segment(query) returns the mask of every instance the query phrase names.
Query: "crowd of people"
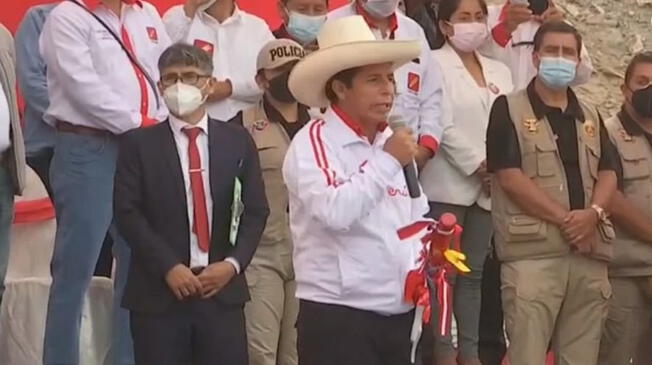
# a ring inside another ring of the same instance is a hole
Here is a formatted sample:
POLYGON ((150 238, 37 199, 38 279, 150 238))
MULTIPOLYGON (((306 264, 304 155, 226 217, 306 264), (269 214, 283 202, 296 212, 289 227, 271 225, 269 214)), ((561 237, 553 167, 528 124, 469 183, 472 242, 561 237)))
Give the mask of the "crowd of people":
POLYGON ((551 351, 557 365, 647 365, 652 360, 648 339, 652 332, 652 52, 639 53, 629 62, 622 85, 622 110, 605 118, 572 89, 588 81, 594 69, 581 35, 552 0, 510 0, 489 7, 484 0, 355 0, 329 12, 329 0, 277 0, 282 25, 273 32, 263 20, 238 8, 234 0, 188 0, 160 15, 154 6, 142 0, 68 0, 29 9, 14 38, 0 27, 0 301, 7 264, 14 198, 24 189, 26 164, 39 175, 54 204, 57 224, 43 350, 44 365, 80 365, 80 326, 85 294, 94 275, 112 276, 114 282, 113 327, 98 330, 111 332, 113 365, 335 365, 500 365, 506 353, 510 365, 543 365, 551 351), (463 227, 458 248, 469 272, 419 270, 431 224, 404 236, 398 233, 451 215, 463 227), (424 274, 424 294, 414 301, 406 294, 414 276, 424 274), (26 101, 22 114, 18 111, 17 85, 26 101))

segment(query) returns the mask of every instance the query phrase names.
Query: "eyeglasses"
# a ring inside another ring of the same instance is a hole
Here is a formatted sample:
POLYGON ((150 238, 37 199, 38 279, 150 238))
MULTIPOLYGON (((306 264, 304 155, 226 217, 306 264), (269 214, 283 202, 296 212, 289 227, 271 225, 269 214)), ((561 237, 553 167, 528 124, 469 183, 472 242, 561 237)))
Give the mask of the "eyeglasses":
POLYGON ((181 74, 173 73, 162 75, 161 80, 162 86, 170 86, 175 84, 180 81, 185 84, 191 85, 195 85, 201 80, 207 79, 212 76, 208 75, 201 75, 194 72, 187 72, 181 74))

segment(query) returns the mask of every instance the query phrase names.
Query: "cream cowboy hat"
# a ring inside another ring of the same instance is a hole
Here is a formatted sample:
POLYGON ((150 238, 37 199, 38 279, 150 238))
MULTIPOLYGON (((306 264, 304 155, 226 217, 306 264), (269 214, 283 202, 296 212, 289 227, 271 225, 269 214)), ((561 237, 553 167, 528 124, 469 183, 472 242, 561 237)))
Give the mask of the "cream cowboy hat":
POLYGON ((330 104, 325 92, 325 88, 329 79, 341 71, 357 67, 392 62, 395 69, 418 57, 421 51, 420 41, 377 40, 372 32, 361 16, 356 15, 327 21, 318 35, 319 50, 308 55, 295 66, 289 77, 289 89, 298 101, 306 106, 323 108, 330 104))

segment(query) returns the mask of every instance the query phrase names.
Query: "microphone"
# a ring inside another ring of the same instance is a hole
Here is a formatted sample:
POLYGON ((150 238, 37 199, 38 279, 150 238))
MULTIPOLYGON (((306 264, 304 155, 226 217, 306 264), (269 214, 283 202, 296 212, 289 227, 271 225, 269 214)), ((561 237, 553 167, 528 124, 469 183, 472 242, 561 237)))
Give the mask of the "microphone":
MULTIPOLYGON (((410 197, 414 199, 421 197, 421 191, 419 183, 417 171, 415 162, 413 161, 409 163, 403 167, 403 171, 407 186, 410 197)), ((399 116, 390 116, 388 123, 393 131, 406 125, 399 116)))

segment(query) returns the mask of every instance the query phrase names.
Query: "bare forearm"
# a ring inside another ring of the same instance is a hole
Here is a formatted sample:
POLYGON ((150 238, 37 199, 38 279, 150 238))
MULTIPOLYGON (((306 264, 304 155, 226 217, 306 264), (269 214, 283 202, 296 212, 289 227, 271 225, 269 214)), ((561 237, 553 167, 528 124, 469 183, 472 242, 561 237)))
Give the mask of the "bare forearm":
POLYGON ((498 182, 502 188, 507 194, 526 214, 546 221, 559 226, 563 223, 564 219, 568 212, 563 206, 552 199, 530 179, 523 174, 520 169, 506 169, 497 173, 498 182))
POLYGON ((612 198, 610 206, 611 216, 615 223, 634 236, 648 243, 652 244, 652 217, 650 217, 641 211, 619 191, 617 191, 612 198))
POLYGON ((607 209, 611 200, 617 190, 617 177, 615 172, 610 170, 607 170, 599 172, 598 180, 595 185, 591 203, 607 209))

